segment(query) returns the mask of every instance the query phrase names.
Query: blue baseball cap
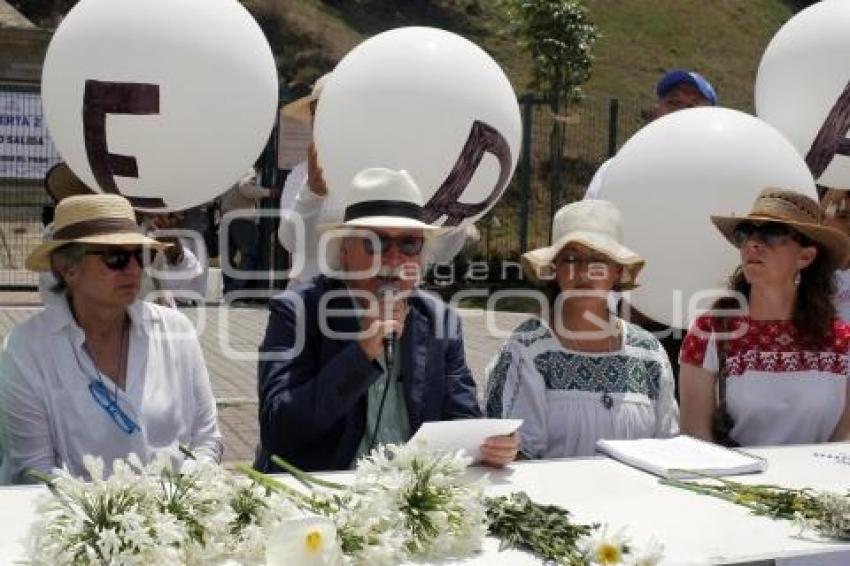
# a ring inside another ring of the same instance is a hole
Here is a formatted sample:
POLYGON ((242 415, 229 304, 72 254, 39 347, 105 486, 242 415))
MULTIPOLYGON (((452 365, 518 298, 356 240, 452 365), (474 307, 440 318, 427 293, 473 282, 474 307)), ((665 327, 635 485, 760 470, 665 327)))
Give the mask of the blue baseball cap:
POLYGON ((717 95, 715 90, 709 81, 699 73, 682 69, 675 69, 666 73, 659 81, 656 90, 658 98, 662 98, 673 89, 683 84, 687 84, 691 85, 713 106, 717 105, 717 95))

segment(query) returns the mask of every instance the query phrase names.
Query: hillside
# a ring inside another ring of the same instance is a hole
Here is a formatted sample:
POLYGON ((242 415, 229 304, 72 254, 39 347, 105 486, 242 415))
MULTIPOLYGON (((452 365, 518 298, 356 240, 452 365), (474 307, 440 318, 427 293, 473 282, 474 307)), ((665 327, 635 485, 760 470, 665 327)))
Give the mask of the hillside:
MULTIPOLYGON (((660 72, 676 65, 696 69, 708 75, 717 87, 724 105, 752 111, 752 91, 757 67, 762 51, 773 34, 793 13, 792 2, 770 0, 586 0, 590 14, 600 31, 592 77, 586 88, 588 96, 648 97, 660 72)), ((502 64, 518 92, 523 92, 527 84, 529 61, 508 32, 503 10, 497 0, 435 0, 428 2, 413 0, 247 0, 246 4, 258 16, 280 58, 282 73, 294 82, 310 81, 314 76, 333 65, 347 50, 374 33, 402 25, 434 25, 458 32, 480 44, 502 64)))

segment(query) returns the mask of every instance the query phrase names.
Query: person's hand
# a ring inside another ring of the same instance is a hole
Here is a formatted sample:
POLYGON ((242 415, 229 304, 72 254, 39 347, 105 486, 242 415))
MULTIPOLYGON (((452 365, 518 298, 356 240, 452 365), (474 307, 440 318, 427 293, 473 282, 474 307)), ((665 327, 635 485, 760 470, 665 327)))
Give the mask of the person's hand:
POLYGON ((515 432, 509 435, 504 435, 488 437, 480 447, 481 455, 481 461, 483 464, 495 467, 502 467, 510 463, 515 460, 519 449, 519 435, 515 432))
POLYGON ((318 196, 324 197, 327 193, 327 186, 323 174, 323 169, 319 166, 317 150, 314 142, 311 141, 308 150, 308 157, 307 162, 308 168, 307 183, 311 191, 318 196))
POLYGON ((399 300, 392 305, 392 312, 390 317, 386 319, 369 312, 361 318, 361 332, 362 338, 358 341, 366 356, 371 361, 377 359, 384 351, 383 338, 394 332, 398 337, 402 336, 404 329, 404 323, 408 313, 407 301, 399 300))

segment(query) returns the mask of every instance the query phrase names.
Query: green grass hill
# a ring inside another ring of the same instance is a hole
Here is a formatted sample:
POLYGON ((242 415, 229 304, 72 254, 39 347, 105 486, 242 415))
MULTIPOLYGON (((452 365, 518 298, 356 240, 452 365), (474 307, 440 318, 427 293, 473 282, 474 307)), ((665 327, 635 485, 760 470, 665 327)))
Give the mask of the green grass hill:
MULTIPOLYGON (((585 0, 589 11, 601 34, 596 46, 592 77, 585 90, 590 97, 599 96, 651 98, 655 81, 664 70, 679 66, 698 70, 714 81, 724 105, 744 110, 752 110, 752 94, 757 66, 765 46, 776 31, 794 12, 793 2, 776 0, 585 0)), ((510 32, 503 8, 497 0, 246 0, 246 5, 258 16, 277 54, 282 74, 290 83, 308 82, 329 68, 353 46, 373 34, 402 25, 431 25, 455 31, 477 42, 502 64, 519 93, 527 89, 530 61, 510 32)))

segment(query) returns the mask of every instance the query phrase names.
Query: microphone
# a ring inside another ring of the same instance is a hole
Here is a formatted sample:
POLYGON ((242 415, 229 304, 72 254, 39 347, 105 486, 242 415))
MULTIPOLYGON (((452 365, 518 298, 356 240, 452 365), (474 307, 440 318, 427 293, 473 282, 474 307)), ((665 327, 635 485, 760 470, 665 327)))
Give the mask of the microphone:
MULTIPOLYGON (((392 282, 384 282, 378 289, 377 296, 381 302, 382 308, 386 308, 387 304, 393 302, 399 292, 396 283, 392 282)), ((383 337, 383 343, 387 370, 391 371, 391 365, 394 361, 395 357, 394 347, 397 333, 395 330, 383 337)))

